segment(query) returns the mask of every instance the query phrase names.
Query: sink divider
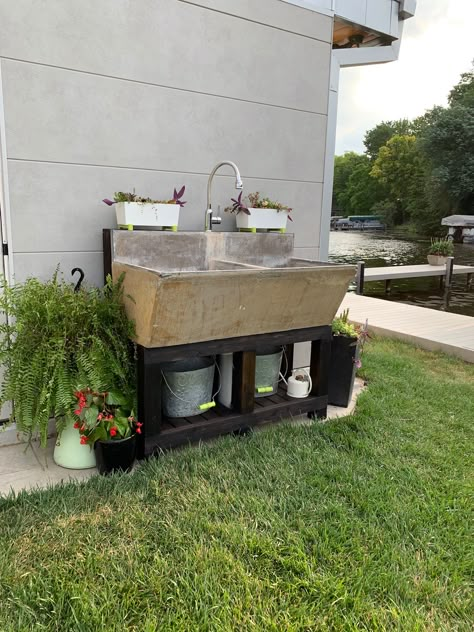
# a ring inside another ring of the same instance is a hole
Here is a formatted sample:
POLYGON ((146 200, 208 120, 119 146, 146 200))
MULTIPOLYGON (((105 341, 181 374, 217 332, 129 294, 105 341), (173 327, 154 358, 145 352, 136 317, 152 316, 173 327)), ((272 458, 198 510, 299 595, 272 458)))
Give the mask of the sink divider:
POLYGON ((209 269, 221 271, 232 269, 239 269, 266 270, 270 269, 268 267, 260 266, 238 262, 230 260, 220 259, 211 259, 214 266, 217 264, 221 264, 225 267, 219 268, 221 267, 213 267, 209 269), (231 268, 227 267, 231 265, 231 268))

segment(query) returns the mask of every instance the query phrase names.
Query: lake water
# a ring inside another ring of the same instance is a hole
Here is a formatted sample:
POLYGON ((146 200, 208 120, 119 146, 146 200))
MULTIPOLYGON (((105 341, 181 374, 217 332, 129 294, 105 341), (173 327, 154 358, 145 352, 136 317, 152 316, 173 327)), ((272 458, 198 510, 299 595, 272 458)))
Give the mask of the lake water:
MULTIPOLYGON (((331 261, 342 263, 356 263, 363 259, 368 267, 420 264, 427 263, 426 254, 430 241, 426 239, 411 240, 394 234, 345 231, 330 231, 329 257, 331 261)), ((470 290, 466 290, 466 275, 455 275, 449 296, 439 287, 439 277, 400 280, 392 282, 390 296, 384 293, 385 282, 366 283, 363 294, 389 300, 474 316, 474 279, 470 290)), ((474 265, 474 245, 454 244, 454 258, 455 264, 474 265)))

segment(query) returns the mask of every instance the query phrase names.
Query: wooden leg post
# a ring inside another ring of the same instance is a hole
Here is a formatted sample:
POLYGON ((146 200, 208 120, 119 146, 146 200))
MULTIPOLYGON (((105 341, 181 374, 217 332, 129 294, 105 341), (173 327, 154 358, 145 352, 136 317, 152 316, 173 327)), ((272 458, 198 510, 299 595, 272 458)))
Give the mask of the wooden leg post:
POLYGON ((233 406, 239 413, 244 414, 250 413, 254 410, 255 392, 255 379, 256 355, 254 351, 235 352, 234 358, 233 393, 233 406))
POLYGON ((386 279, 385 282, 385 292, 386 294, 390 294, 391 292, 391 281, 390 279, 386 279))
MULTIPOLYGON (((312 383, 312 388, 311 395, 318 396, 323 396, 328 394, 328 389, 329 367, 331 351, 331 337, 318 340, 311 342, 311 349, 310 372, 312 383)), ((325 417, 327 413, 327 406, 322 409, 310 412, 308 415, 312 420, 318 417, 325 417)))
POLYGON ((286 369, 284 376, 286 380, 292 373, 294 357, 294 344, 287 344, 285 347, 286 365, 283 359, 283 365, 286 369))
POLYGON ((454 261, 454 257, 448 257, 447 260, 446 265, 445 286, 447 288, 451 287, 453 274, 454 261))
POLYGON ((466 289, 470 289, 472 285, 472 273, 468 274, 467 273, 466 284, 466 289))
POLYGON ((361 295, 363 294, 364 288, 365 261, 360 261, 357 265, 356 288, 356 294, 361 295))
POLYGON ((138 386, 137 392, 138 398, 138 407, 137 416, 139 421, 143 423, 142 432, 138 446, 138 457, 143 458, 145 451, 145 442, 160 432, 162 416, 161 401, 162 374, 160 365, 152 362, 149 357, 149 351, 138 344, 137 350, 138 354, 138 364, 137 368, 138 386))
POLYGON ((112 274, 112 229, 103 229, 103 258, 104 278, 104 282, 106 284, 107 276, 112 274))

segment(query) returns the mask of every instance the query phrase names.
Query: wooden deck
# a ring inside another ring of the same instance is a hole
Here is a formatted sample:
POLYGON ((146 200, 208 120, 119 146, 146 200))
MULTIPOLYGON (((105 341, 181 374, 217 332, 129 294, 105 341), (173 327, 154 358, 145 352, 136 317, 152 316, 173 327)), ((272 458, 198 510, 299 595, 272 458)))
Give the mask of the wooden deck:
POLYGON ((349 319, 355 323, 364 324, 367 318, 370 330, 377 334, 411 342, 424 349, 442 351, 460 358, 467 362, 474 363, 474 318, 466 316, 364 296, 353 293, 347 293, 341 305, 340 311, 349 308, 349 319))
MULTIPOLYGON (((366 282, 371 281, 391 280, 408 278, 431 277, 438 277, 445 276, 447 272, 446 266, 434 266, 426 264, 425 265, 392 266, 369 268, 365 268, 364 275, 366 282)), ((456 275, 461 274, 474 274, 474 266, 458 265, 454 264, 452 274, 456 275)))

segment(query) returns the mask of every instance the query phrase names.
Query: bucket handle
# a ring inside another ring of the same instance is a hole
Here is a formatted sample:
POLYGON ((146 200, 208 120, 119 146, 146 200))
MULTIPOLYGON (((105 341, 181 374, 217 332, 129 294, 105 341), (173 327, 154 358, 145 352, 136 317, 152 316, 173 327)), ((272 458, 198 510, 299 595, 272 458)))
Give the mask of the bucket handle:
POLYGON ((283 381, 286 385, 287 384, 286 380, 284 376, 285 375, 287 374, 289 367, 289 363, 288 358, 286 352, 286 345, 283 345, 282 348, 283 356, 285 360, 285 370, 283 373, 280 369, 279 375, 280 377, 279 382, 283 381))

